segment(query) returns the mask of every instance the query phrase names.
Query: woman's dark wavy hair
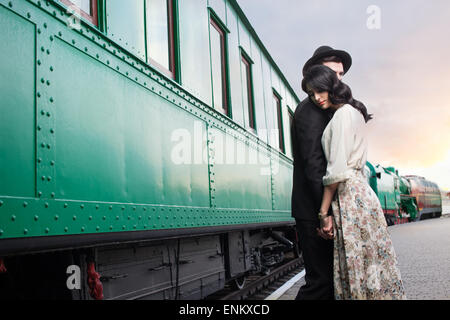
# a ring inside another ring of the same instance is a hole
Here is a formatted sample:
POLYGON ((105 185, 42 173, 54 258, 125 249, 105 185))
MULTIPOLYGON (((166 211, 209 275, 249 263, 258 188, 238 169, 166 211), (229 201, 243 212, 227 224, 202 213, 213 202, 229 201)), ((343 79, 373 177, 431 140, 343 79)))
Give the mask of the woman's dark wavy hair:
POLYGON ((338 79, 336 73, 328 67, 323 65, 313 65, 305 74, 302 83, 302 88, 309 96, 310 92, 306 89, 307 85, 312 89, 318 92, 328 91, 330 102, 335 105, 345 104, 349 104, 362 113, 366 123, 372 119, 373 115, 368 113, 367 109, 364 104, 359 101, 354 99, 350 87, 338 79))

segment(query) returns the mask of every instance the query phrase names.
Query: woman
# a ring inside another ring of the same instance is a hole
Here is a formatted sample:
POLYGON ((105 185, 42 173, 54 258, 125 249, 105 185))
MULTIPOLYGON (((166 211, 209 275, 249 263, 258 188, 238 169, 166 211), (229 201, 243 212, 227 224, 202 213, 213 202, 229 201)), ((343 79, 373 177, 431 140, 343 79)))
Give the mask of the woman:
POLYGON ((334 71, 323 65, 312 66, 304 77, 302 84, 303 89, 320 108, 334 112, 333 118, 325 129, 322 139, 322 145, 328 162, 326 175, 323 179, 325 188, 319 216, 324 237, 334 238, 334 282, 336 299, 406 299, 400 273, 397 267, 397 260, 379 199, 368 184, 364 172, 367 156, 366 124, 372 117, 362 103, 353 99, 351 89, 339 80, 334 71), (328 217, 328 211, 331 204, 334 217, 328 217))

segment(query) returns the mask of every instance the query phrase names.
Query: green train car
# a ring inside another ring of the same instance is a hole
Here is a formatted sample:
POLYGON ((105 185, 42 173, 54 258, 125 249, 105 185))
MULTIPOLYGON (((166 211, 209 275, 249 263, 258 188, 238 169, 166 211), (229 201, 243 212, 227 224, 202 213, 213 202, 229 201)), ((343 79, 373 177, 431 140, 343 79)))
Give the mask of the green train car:
POLYGON ((289 130, 292 112, 299 100, 257 35, 235 0, 132 0, 0 0, 0 68, 1 72, 0 175, 0 296, 10 298, 107 299, 201 299, 234 281, 240 284, 248 273, 266 271, 284 259, 290 249, 295 252, 295 221, 291 218, 292 158, 289 130))

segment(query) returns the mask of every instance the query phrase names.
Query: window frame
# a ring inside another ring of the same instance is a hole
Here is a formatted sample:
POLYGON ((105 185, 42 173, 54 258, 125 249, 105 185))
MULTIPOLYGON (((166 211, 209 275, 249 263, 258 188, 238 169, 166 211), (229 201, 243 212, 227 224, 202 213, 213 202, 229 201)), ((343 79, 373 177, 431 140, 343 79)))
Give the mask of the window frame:
POLYGON ((145 10, 144 16, 146 37, 145 42, 146 49, 147 63, 156 67, 160 71, 173 80, 177 81, 177 68, 176 57, 175 34, 176 30, 175 21, 176 21, 175 16, 176 13, 174 0, 167 0, 167 6, 168 18, 167 16, 169 41, 168 45, 169 49, 169 69, 157 62, 156 60, 152 59, 150 54, 149 39, 147 33, 147 11, 146 7, 147 5, 147 1, 144 1, 145 10))
POLYGON ((241 62, 243 62, 246 69, 245 71, 247 79, 246 83, 247 89, 248 116, 249 116, 248 122, 249 128, 256 132, 256 115, 255 110, 253 80, 253 75, 252 68, 253 62, 241 47, 241 62))
POLYGON ((279 144, 278 149, 284 154, 286 154, 286 151, 284 137, 283 123, 282 112, 282 100, 281 96, 277 93, 275 89, 273 89, 273 97, 276 104, 275 108, 276 108, 277 119, 278 129, 279 134, 278 137, 278 142, 279 144))
MULTIPOLYGON (((219 106, 214 105, 214 86, 212 82, 211 84, 212 91, 213 96, 212 102, 214 109, 220 112, 226 116, 231 118, 231 110, 229 94, 229 88, 227 68, 228 59, 227 52, 227 35, 229 32, 227 28, 223 25, 219 19, 212 10, 213 9, 209 8, 210 12, 209 21, 210 32, 209 30, 210 44, 211 47, 211 26, 220 34, 221 42, 221 65, 222 77, 221 75, 222 83, 222 106, 218 107, 219 106)), ((211 60, 211 72, 213 72, 212 63, 212 51, 210 48, 211 60)))
POLYGON ((78 8, 81 17, 97 27, 99 27, 99 7, 98 0, 90 0, 90 4, 92 15, 86 12, 77 6, 72 1, 68 0, 60 0, 61 2, 62 3, 68 7, 74 6, 74 7, 78 8))

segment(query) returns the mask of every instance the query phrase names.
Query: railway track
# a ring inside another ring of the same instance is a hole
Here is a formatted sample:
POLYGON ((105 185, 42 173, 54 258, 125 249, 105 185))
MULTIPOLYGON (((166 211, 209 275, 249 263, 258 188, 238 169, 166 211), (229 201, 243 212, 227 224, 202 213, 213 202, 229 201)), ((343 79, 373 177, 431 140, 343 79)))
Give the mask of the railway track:
POLYGON ((227 286, 222 290, 208 297, 207 300, 263 300, 289 280, 296 274, 304 269, 302 258, 296 258, 273 270, 267 275, 260 276, 254 275, 247 277, 244 287, 240 289, 233 289, 232 285, 227 286))

